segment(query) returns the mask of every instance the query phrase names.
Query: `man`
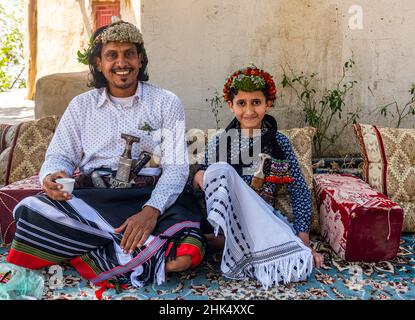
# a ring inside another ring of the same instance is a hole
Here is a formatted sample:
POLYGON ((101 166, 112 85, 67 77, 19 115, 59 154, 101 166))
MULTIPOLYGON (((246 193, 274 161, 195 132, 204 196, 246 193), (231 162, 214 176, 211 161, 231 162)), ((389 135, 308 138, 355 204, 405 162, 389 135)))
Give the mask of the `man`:
POLYGON ((201 213, 190 193, 183 192, 189 171, 184 131, 184 109, 178 98, 172 93, 147 83, 148 77, 146 70, 148 61, 141 33, 135 26, 126 22, 120 21, 96 30, 89 52, 89 63, 94 89, 74 98, 63 115, 48 149, 40 173, 40 180, 46 195, 26 198, 16 208, 14 213, 17 224, 17 231, 8 256, 8 262, 35 269, 62 262, 69 261, 83 277, 97 283, 113 278, 130 280, 133 286, 141 286, 151 281, 163 283, 165 272, 182 271, 200 263, 204 253, 204 238, 199 229, 201 213), (73 196, 64 191, 56 179, 72 176, 77 167, 87 177, 97 168, 117 169, 120 157, 126 145, 120 134, 127 134, 141 138, 132 148, 132 155, 135 159, 144 151, 160 155, 162 172, 155 187, 120 189, 101 189, 91 188, 75 190, 73 196))

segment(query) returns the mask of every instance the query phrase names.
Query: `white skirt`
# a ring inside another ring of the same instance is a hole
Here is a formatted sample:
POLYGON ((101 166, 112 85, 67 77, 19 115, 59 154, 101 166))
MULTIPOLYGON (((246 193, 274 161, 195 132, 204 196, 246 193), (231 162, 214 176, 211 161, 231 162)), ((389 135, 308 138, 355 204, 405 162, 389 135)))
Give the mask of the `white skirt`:
POLYGON ((225 243, 221 265, 221 270, 224 276, 233 279, 240 279, 253 278, 258 280, 262 285, 266 289, 279 283, 285 283, 303 281, 311 274, 313 267, 313 259, 311 250, 296 236, 288 223, 275 214, 275 209, 264 201, 260 196, 245 183, 232 166, 224 162, 219 162, 209 166, 204 175, 203 183, 206 197, 207 211, 208 215, 207 219, 213 227, 216 236, 221 228, 225 236, 225 243))

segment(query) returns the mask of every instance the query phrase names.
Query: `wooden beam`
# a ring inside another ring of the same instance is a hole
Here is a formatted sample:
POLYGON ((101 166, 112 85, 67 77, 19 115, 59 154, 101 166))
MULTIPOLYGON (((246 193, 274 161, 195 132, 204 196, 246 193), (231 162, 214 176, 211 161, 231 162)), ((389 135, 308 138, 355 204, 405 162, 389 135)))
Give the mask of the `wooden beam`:
POLYGON ((90 20, 89 22, 89 16, 86 9, 85 4, 85 0, 75 0, 78 2, 80 9, 81 14, 83 19, 84 26, 86 30, 88 36, 88 40, 91 38, 92 34, 92 24, 90 20))
POLYGON ((28 50, 29 48, 28 57, 27 84, 27 99, 33 100, 35 95, 37 71, 37 54, 38 48, 37 41, 38 35, 37 24, 37 14, 38 16, 37 7, 37 0, 28 0, 27 7, 27 14, 28 18, 27 23, 28 33, 28 50))

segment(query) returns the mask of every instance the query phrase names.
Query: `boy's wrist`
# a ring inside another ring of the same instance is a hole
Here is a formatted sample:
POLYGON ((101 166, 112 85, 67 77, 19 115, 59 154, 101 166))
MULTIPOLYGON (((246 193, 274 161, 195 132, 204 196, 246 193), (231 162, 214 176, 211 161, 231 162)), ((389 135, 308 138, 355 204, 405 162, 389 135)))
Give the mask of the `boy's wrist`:
POLYGON ((306 246, 310 247, 310 242, 309 233, 304 232, 300 232, 299 231, 298 236, 303 242, 306 246))

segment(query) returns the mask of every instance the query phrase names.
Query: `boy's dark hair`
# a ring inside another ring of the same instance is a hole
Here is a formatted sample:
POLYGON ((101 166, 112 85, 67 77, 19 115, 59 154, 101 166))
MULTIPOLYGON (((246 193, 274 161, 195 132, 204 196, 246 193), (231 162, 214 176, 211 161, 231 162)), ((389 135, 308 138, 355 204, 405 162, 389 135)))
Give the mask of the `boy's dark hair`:
MULTIPOLYGON (((231 87, 229 91, 229 96, 231 101, 233 101, 234 97, 238 94, 239 90, 233 87, 231 87)), ((264 89, 260 90, 264 94, 266 101, 267 103, 269 99, 268 87, 267 85, 264 89)))

